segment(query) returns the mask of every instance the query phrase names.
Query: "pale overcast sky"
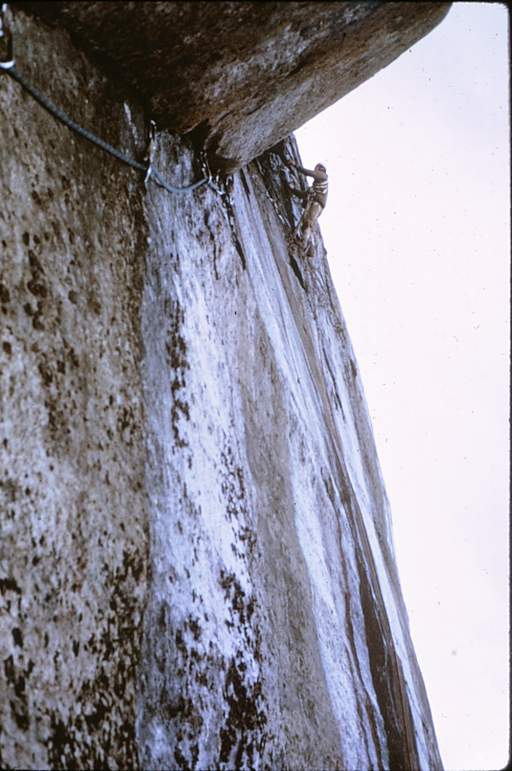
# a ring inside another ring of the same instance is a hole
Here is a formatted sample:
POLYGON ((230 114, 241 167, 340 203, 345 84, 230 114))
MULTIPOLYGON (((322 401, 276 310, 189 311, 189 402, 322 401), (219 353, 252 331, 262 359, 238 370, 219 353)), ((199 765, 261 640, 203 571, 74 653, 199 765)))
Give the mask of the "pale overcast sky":
POLYGON ((510 244, 508 57, 508 12, 504 4, 455 2, 445 20, 411 50, 295 133, 306 167, 324 161, 330 176, 329 200, 320 222, 332 272, 361 372, 393 516, 395 545, 414 643, 427 689, 446 770, 497 769, 507 764, 509 739, 508 566, 509 417, 508 413, 510 244))

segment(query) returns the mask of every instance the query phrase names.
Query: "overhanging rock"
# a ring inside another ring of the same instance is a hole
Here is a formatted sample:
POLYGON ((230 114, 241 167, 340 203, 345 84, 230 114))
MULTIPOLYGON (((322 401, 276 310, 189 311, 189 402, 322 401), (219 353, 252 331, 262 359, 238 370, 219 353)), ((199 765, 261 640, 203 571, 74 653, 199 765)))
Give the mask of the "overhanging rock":
POLYGON ((208 149, 212 164, 229 171, 243 166, 384 67, 433 29, 445 16, 451 4, 431 2, 120 2, 27 2, 22 6, 68 29, 74 40, 87 49, 98 63, 144 98, 161 127, 183 134, 192 132, 208 149))

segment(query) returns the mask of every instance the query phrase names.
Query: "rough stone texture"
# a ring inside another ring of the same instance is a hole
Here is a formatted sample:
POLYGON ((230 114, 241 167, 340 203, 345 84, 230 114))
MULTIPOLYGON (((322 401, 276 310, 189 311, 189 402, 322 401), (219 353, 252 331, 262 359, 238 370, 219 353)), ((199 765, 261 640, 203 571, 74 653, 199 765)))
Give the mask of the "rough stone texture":
POLYGON ((442 20, 451 4, 433 2, 294 2, 47 2, 22 3, 45 18, 66 27, 117 80, 138 91, 162 127, 184 133, 194 130, 196 137, 206 143, 212 164, 231 171, 247 163, 395 59, 442 20))
MULTIPOLYGON (((139 319, 146 243, 140 184, 121 167, 108 161, 53 120, 10 79, 0 75, 1 174, 0 241, 1 258, 0 299, 1 536, 0 541, 1 768, 130 768, 136 762, 134 668, 138 657, 148 556, 148 505, 144 487, 145 459, 141 373, 142 342, 139 319)), ((15 26, 25 42, 18 47, 19 69, 85 124, 94 125, 105 138, 135 150, 121 104, 112 100, 109 86, 68 43, 64 32, 46 33, 17 13, 15 26), (96 94, 87 102, 75 94, 96 94), (65 70, 64 80, 52 75, 65 70)))
MULTIPOLYGON (((389 512, 357 366, 331 279, 319 231, 315 231, 315 254, 309 267, 288 251, 287 237, 301 213, 285 190, 290 177, 277 152, 269 152, 220 184, 177 197, 149 187, 133 172, 69 133, 5 76, 0 79, 2 206, 0 210, 1 283, 0 290, 1 527, 0 580, 0 764, 1 768, 290 769, 441 769, 425 690, 413 650, 394 560, 389 512)), ((51 30, 17 10, 18 69, 75 118, 136 157, 143 155, 143 115, 137 102, 123 101, 60 29, 51 30)), ((185 183, 197 173, 191 143, 168 132, 159 132, 156 164, 172 182, 185 183)), ((292 138, 279 149, 297 154, 292 138)))

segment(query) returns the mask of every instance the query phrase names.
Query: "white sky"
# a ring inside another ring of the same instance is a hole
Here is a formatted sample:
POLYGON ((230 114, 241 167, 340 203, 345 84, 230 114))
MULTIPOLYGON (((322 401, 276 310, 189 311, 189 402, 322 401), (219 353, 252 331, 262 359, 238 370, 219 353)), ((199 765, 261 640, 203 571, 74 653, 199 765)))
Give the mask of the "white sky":
POLYGON ((324 161, 330 176, 329 200, 320 222, 332 272, 360 368, 392 512, 399 570, 414 642, 429 697, 445 769, 501 769, 508 761, 509 700, 508 605, 509 338, 510 236, 508 60, 508 11, 503 4, 457 2, 435 30, 386 68, 295 133, 305 166, 324 161))

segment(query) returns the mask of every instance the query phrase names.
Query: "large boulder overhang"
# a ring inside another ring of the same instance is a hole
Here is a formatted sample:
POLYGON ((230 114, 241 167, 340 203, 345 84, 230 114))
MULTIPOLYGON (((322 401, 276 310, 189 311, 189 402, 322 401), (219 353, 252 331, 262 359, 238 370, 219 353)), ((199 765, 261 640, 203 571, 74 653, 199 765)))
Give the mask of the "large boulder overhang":
POLYGON ((190 134, 207 149, 212 166, 228 171, 243 166, 383 68, 427 34, 445 17, 451 3, 435 2, 44 2, 15 3, 51 23, 66 28, 76 43, 109 74, 137 93, 159 126, 183 134, 190 134))

